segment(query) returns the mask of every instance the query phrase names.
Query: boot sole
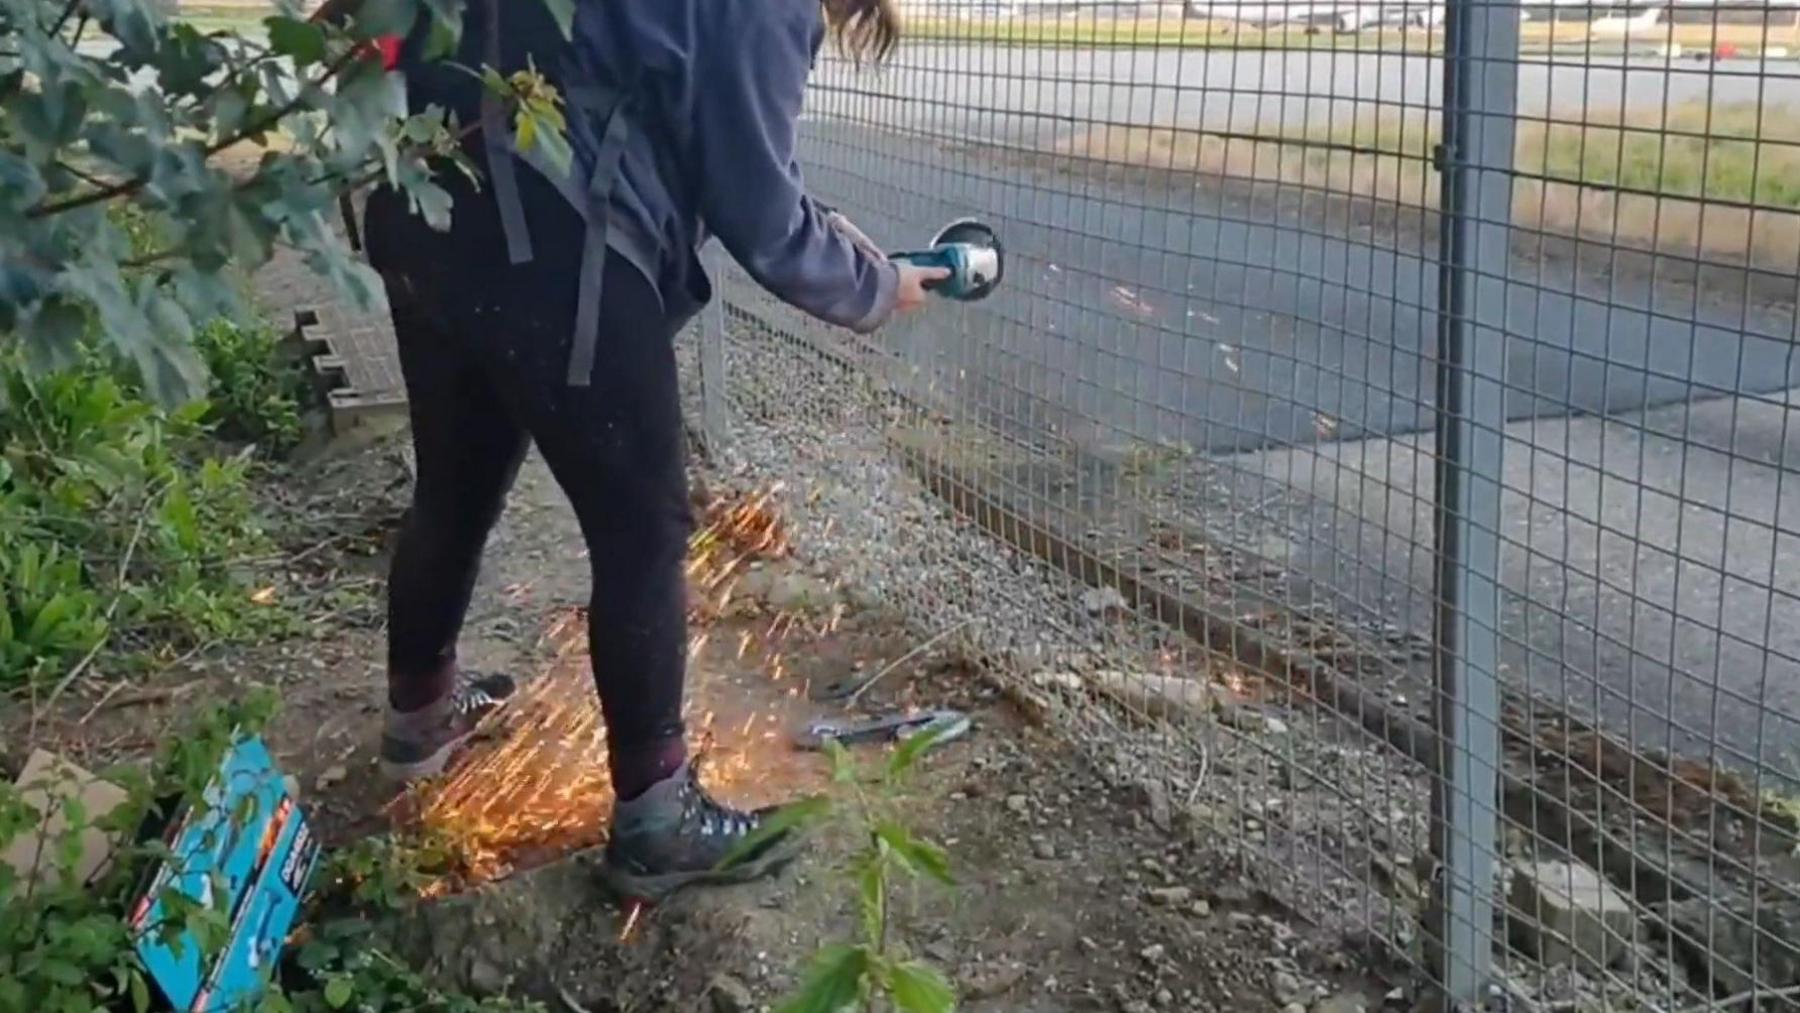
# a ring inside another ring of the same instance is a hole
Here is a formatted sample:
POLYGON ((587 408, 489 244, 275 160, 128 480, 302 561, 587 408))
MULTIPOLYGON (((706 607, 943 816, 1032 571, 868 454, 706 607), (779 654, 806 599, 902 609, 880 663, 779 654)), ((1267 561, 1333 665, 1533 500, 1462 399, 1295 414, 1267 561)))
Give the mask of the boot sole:
POLYGON ((728 868, 657 874, 639 874, 620 868, 612 862, 603 860, 600 869, 601 882, 620 900, 657 904, 688 887, 738 885, 777 874, 800 854, 801 841, 793 840, 772 846, 764 855, 728 868))
POLYGON ((473 730, 443 743, 430 754, 416 761, 403 762, 380 758, 379 767, 384 777, 397 784, 406 785, 416 781, 436 777, 444 771, 451 760, 473 737, 473 730))

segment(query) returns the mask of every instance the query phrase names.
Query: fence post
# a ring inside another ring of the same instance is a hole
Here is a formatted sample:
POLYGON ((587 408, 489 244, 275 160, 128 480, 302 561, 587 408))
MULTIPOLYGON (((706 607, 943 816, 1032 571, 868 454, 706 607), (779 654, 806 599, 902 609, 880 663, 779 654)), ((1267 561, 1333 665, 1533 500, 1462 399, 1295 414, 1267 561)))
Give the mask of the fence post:
POLYGON ((1500 697, 1498 677, 1500 528, 1506 350, 1504 328, 1512 198, 1519 30, 1517 0, 1448 0, 1445 24, 1442 140, 1434 154, 1441 180, 1434 542, 1437 562, 1436 670, 1439 762, 1433 785, 1433 848, 1439 871, 1434 906, 1435 975, 1450 1004, 1479 1003, 1489 982, 1494 936, 1500 697))
POLYGON ((728 442, 724 345, 724 318, 725 288, 728 283, 724 276, 725 258, 714 243, 714 249, 702 252, 705 268, 714 281, 715 291, 712 303, 701 311, 698 357, 701 404, 701 429, 708 453, 716 455, 724 450, 728 442))

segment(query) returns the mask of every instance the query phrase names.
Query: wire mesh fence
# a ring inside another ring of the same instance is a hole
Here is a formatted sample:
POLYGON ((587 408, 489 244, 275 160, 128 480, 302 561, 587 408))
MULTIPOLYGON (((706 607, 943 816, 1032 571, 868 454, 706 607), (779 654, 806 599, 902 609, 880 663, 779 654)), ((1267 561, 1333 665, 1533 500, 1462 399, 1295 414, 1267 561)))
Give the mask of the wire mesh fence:
POLYGON ((719 307, 683 342, 693 416, 726 466, 787 482, 793 500, 818 504, 797 544, 832 555, 854 584, 975 655, 1020 703, 1078 738, 1174 832, 1202 835, 1315 920, 1342 926, 1456 1001, 1539 1009, 1800 1009, 1800 617, 1789 430, 1800 256, 1797 7, 1783 3, 1525 7, 1466 1, 1443 5, 959 4, 908 7, 910 37, 885 67, 855 67, 827 52, 816 71, 801 147, 812 190, 891 247, 919 247, 947 220, 973 216, 997 226, 1009 253, 1003 289, 978 305, 941 305, 865 340, 815 325, 725 269, 719 307))

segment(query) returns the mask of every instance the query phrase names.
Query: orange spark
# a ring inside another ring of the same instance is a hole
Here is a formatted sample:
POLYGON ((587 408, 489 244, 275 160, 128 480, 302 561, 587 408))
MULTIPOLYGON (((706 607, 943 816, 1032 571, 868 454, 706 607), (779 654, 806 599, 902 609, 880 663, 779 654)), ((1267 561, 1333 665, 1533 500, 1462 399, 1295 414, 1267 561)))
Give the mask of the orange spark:
MULTIPOLYGON (((585 609, 562 609, 548 624, 545 635, 557 654, 538 677, 523 681, 515 700, 500 712, 462 760, 446 776, 419 788, 416 818, 421 828, 445 840, 455 866, 455 884, 444 880, 425 887, 430 895, 503 876, 524 864, 601 843, 612 794, 605 767, 606 735, 586 656, 585 609)), ((688 570, 704 584, 726 585, 751 558, 787 552, 785 527, 769 505, 779 486, 734 501, 722 498, 707 506, 704 526, 690 539, 688 570)), ((749 772, 748 759, 740 755, 722 768, 709 770, 709 780, 723 787, 749 772)), ((708 641, 704 630, 690 644, 695 657, 708 641)), ((739 645, 740 656, 751 647, 747 633, 739 645)), ((710 729, 714 716, 709 712, 703 725, 710 729)))
POLYGON ((626 943, 630 938, 644 908, 643 903, 633 902, 625 923, 618 938, 620 944, 626 943))

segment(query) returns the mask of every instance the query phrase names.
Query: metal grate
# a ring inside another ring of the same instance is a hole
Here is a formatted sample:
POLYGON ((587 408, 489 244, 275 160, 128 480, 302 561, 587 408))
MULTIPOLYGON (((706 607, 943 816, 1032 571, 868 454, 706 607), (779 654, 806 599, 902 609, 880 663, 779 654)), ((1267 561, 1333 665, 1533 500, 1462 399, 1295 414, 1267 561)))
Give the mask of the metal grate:
POLYGON ((1800 48, 1790 4, 1547 9, 1458 0, 1447 7, 1344 6, 1299 23, 1279 4, 909 6, 910 38, 882 69, 825 58, 816 72, 801 152, 814 191, 892 247, 915 247, 949 219, 972 214, 998 226, 1010 252, 1006 288, 976 307, 942 305, 866 340, 828 331, 724 271, 721 306, 683 342, 695 413, 725 466, 788 480, 808 546, 848 566, 853 582, 978 656, 1028 705, 1082 738, 1120 779, 1148 791, 1173 831, 1203 833, 1317 918, 1369 938, 1459 1001, 1527 1000, 1541 1008, 1800 1009, 1800 584, 1788 441, 1800 259, 1800 48))

